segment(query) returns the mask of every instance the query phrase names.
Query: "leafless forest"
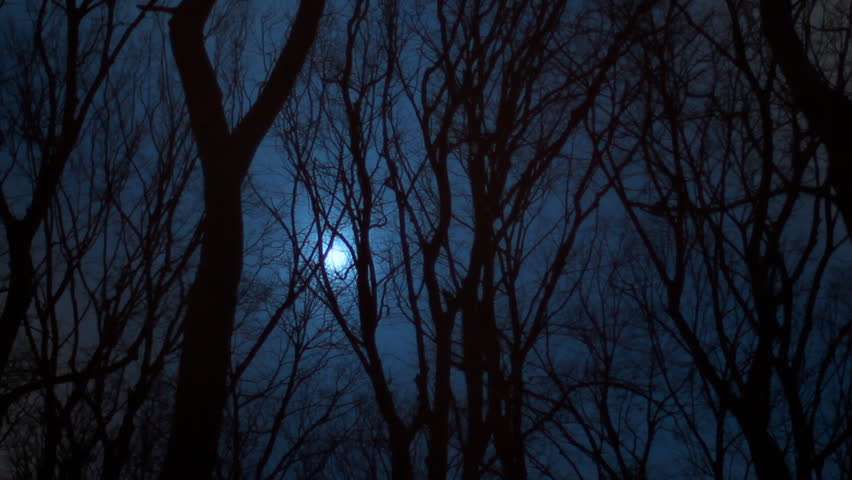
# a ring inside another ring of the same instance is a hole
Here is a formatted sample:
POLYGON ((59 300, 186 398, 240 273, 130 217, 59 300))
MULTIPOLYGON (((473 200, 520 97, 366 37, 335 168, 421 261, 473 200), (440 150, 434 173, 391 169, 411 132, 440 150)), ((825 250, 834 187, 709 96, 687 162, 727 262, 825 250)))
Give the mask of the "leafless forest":
POLYGON ((326 479, 838 480, 852 478, 852 6, 848 0, 304 0, 297 2, 234 0, 0 0, 0 479, 326 479))

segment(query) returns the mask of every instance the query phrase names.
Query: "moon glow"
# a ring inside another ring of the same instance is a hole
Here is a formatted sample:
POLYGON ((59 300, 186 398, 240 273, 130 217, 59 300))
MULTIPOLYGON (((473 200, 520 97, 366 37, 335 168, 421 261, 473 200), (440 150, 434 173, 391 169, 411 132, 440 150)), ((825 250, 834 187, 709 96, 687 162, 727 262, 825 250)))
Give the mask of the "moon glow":
POLYGON ((325 264, 327 269, 338 271, 344 269, 350 263, 349 254, 345 248, 335 242, 327 251, 325 259, 325 264))

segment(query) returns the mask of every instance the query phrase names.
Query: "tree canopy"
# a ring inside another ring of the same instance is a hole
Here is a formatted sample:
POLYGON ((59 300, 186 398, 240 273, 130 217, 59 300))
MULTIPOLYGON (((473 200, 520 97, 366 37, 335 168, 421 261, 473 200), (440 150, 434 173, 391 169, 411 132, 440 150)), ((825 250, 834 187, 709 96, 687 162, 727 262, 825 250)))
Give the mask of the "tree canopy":
POLYGON ((378 0, 271 2, 188 0, 136 4, 92 0, 0 2, 0 222, 0 479, 204 479, 502 478, 815 480, 852 477, 852 195, 847 187, 852 149, 852 11, 849 2, 648 0, 441 0, 433 2, 378 0))

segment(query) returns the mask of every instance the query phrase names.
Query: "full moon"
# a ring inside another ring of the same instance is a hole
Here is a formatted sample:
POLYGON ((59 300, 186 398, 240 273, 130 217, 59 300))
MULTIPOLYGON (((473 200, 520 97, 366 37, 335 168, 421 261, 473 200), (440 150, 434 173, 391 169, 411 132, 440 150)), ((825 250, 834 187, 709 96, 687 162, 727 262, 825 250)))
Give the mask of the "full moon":
POLYGON ((349 254, 345 248, 336 243, 331 246, 326 255, 325 262, 326 268, 333 270, 342 270, 350 263, 349 254))

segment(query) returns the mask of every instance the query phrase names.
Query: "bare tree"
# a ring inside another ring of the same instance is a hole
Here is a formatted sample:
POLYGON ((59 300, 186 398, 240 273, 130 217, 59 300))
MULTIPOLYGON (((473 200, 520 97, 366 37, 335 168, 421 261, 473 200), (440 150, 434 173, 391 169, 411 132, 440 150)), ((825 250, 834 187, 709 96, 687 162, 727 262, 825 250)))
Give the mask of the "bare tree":
MULTIPOLYGON (((127 61, 118 65, 80 134, 83 155, 73 155, 36 243, 40 261, 36 271, 41 279, 23 339, 18 346, 0 392, 4 418, 0 449, 13 463, 12 473, 23 478, 87 477, 118 478, 153 478, 159 475, 169 436, 167 414, 173 408, 182 318, 186 315, 189 272, 195 268, 201 243, 200 180, 189 124, 158 28, 128 50, 127 61)), ((253 216, 248 235, 249 272, 241 286, 233 341, 234 363, 226 371, 229 397, 235 401, 228 408, 227 458, 215 464, 218 475, 264 477, 293 472, 315 478, 322 462, 340 443, 326 424, 346 425, 340 418, 348 409, 347 387, 356 379, 349 375, 326 377, 337 362, 331 323, 313 321, 311 299, 294 304, 313 265, 299 263, 303 240, 285 206, 273 205, 253 189, 248 213, 253 216), (275 262, 287 263, 289 275, 281 276, 281 263, 269 270, 266 250, 274 245, 279 252, 275 262), (270 218, 264 226, 257 218, 270 218)), ((238 61, 247 40, 240 28, 244 18, 215 15, 214 32, 229 39, 211 53, 212 61, 225 73, 223 93, 232 116, 239 114, 245 72, 238 61)))
POLYGON ((701 452, 710 477, 725 478, 737 471, 745 477, 751 469, 761 479, 834 477, 843 462, 837 454, 849 439, 849 385, 847 381, 850 365, 848 312, 843 302, 837 304, 835 279, 847 267, 844 258, 848 246, 828 189, 836 187, 832 167, 827 170, 816 139, 800 122, 799 113, 779 86, 776 66, 768 60, 756 28, 759 20, 747 6, 729 2, 724 12, 703 9, 700 5, 672 4, 665 14, 653 20, 656 34, 649 36, 636 66, 643 79, 643 98, 624 124, 634 140, 610 153, 610 171, 631 226, 644 248, 643 261, 654 274, 637 279, 633 296, 655 330, 654 343, 671 339, 679 347, 662 357, 666 376, 678 406, 678 422, 701 452), (731 464, 739 438, 747 445, 747 455, 731 464), (685 356, 698 376, 674 366, 685 356), (709 420, 707 429, 696 426, 709 420))
POLYGON ((310 295, 300 295, 317 266, 301 260, 311 248, 310 236, 300 234, 298 226, 301 219, 293 211, 301 192, 295 180, 275 176, 277 187, 252 185, 248 216, 258 226, 258 215, 267 214, 268 223, 249 235, 253 240, 247 249, 247 266, 253 266, 242 282, 234 339, 234 366, 229 377, 229 397, 224 459, 219 474, 222 478, 254 477, 258 479, 276 477, 316 478, 321 475, 328 460, 340 447, 347 423, 351 418, 351 388, 359 380, 346 365, 345 350, 338 348, 340 336, 333 320, 324 312, 318 299, 310 295), (281 274, 282 265, 286 265, 287 276, 281 274), (297 294, 300 298, 294 303, 291 299, 297 294))
POLYGON ((69 159, 79 145, 81 132, 91 112, 100 102, 99 95, 122 51, 144 18, 144 11, 134 14, 112 2, 95 3, 70 0, 60 8, 48 1, 38 2, 28 14, 32 15, 32 37, 25 39, 18 35, 9 57, 16 60, 7 72, 15 72, 3 81, 10 87, 3 96, 4 130, 0 144, 11 160, 0 174, 0 219, 3 223, 9 254, 9 283, 0 320, 0 379, 5 370, 19 330, 25 322, 37 282, 32 254, 33 241, 50 208, 69 159), (10 189, 12 181, 19 182, 25 178, 29 181, 23 192, 18 192, 19 184, 10 189))
POLYGON ((628 236, 611 227, 603 227, 592 243, 597 244, 582 256, 588 260, 567 309, 545 329, 546 340, 534 351, 540 376, 530 402, 536 413, 535 435, 547 440, 539 450, 547 461, 531 457, 532 468, 548 478, 558 478, 562 472, 571 471, 576 478, 609 479, 639 479, 667 475, 655 462, 658 458, 662 435, 671 420, 672 407, 665 379, 666 366, 657 361, 653 330, 648 329, 643 312, 634 304, 631 293, 635 287, 629 274, 635 251, 628 236))
POLYGON ((623 23, 609 23, 607 9, 573 12, 565 2, 440 2, 432 8, 409 10, 395 2, 355 2, 341 39, 329 39, 328 58, 318 66, 314 87, 298 98, 305 105, 283 136, 293 168, 309 191, 320 262, 327 262, 313 288, 340 325, 370 382, 376 406, 386 428, 392 478, 410 478, 423 463, 430 479, 460 474, 469 479, 497 473, 507 478, 526 478, 530 436, 528 388, 530 353, 544 340, 544 330, 572 293, 567 269, 582 229, 606 188, 595 160, 576 159, 568 152, 597 101, 614 65, 634 39, 640 15, 652 2, 623 7, 631 13, 623 23), (349 260, 344 266, 328 265, 326 256, 341 248, 349 260), (609 27, 598 31, 590 27, 597 20, 609 27), (317 142, 302 133, 317 129, 317 142), (587 49, 595 41, 605 49, 587 49), (393 366, 398 356, 406 366, 393 366))
POLYGON ((90 477, 121 478, 128 476, 152 478, 149 461, 164 449, 165 425, 157 413, 171 403, 167 381, 178 343, 179 319, 184 312, 189 270, 199 243, 198 217, 187 192, 196 165, 187 124, 181 121, 184 111, 169 93, 170 78, 155 45, 164 46, 153 30, 126 50, 135 62, 122 64, 102 88, 102 99, 93 107, 80 138, 83 155, 72 155, 36 240, 38 287, 34 292, 33 309, 5 375, 0 401, 4 414, 2 450, 8 451, 20 478, 90 477), (147 96, 153 83, 159 96, 147 96))
POLYGON ((175 6, 72 0, 34 4, 28 32, 9 30, 0 97, 1 217, 10 269, 0 273, 5 304, 0 326, 0 459, 17 478, 531 478, 638 479, 671 476, 808 480, 849 476, 852 445, 848 198, 843 188, 849 25, 836 3, 759 1, 613 0, 594 5, 555 1, 442 1, 346 0, 325 14, 325 2, 301 2, 289 11, 237 1, 185 0, 175 6), (145 12, 166 13, 139 33, 145 12), (275 157, 269 131, 283 147, 275 157))
POLYGON ((253 104, 232 129, 228 122, 217 77, 205 48, 204 27, 216 1, 212 0, 184 0, 171 11, 170 34, 172 49, 185 94, 193 134, 199 152, 204 180, 204 232, 198 269, 188 302, 188 310, 183 329, 183 339, 172 429, 161 478, 210 477, 218 458, 218 443, 227 393, 227 374, 230 367, 232 333, 243 259, 242 185, 256 151, 290 93, 313 42, 325 2, 301 2, 286 43, 282 48, 266 81, 253 104))

